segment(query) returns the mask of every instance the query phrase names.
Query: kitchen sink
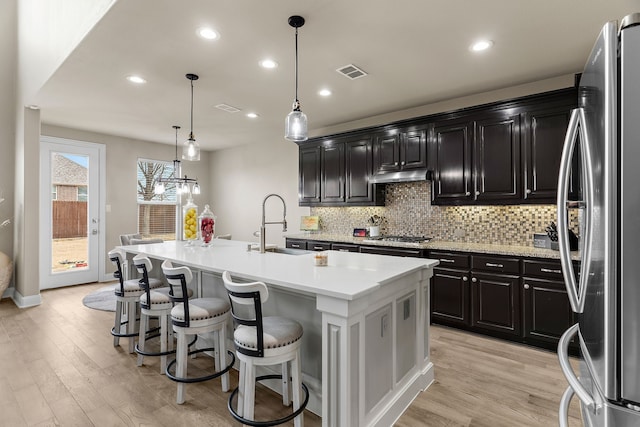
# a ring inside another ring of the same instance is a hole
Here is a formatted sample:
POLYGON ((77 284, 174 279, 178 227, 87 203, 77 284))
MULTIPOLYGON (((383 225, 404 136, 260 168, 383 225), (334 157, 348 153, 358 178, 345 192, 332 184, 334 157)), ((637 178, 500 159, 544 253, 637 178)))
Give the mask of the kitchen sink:
POLYGON ((312 253, 313 251, 304 250, 300 249, 286 248, 277 247, 275 248, 271 248, 267 249, 267 252, 271 252, 290 255, 302 255, 312 253))

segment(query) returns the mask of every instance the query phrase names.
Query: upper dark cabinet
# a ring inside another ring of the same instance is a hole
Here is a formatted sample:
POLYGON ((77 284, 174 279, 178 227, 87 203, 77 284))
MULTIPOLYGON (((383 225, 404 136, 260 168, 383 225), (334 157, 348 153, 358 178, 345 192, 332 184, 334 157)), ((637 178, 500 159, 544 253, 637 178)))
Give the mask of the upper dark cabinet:
MULTIPOLYGON (((523 154, 525 171, 524 196, 526 200, 553 200, 556 196, 560 161, 564 140, 570 117, 570 111, 575 106, 568 104, 564 106, 537 109, 523 113, 523 154)), ((577 192, 577 187, 572 189, 571 193, 577 192)))
POLYGON ((494 200, 519 200, 522 194, 521 187, 520 146, 520 116, 516 114, 506 114, 499 111, 484 119, 475 121, 474 142, 474 162, 475 200, 479 202, 490 202, 494 200))
POLYGON ((316 204, 320 202, 321 193, 320 195, 321 157, 321 150, 317 143, 299 147, 299 205, 305 205, 316 204))
POLYGON ((300 189, 299 206, 315 206, 384 205, 384 185, 377 186, 369 182, 372 171, 372 138, 368 135, 354 135, 348 137, 324 138, 301 145, 299 151, 299 185, 300 189))
POLYGON ((473 128, 472 123, 465 121, 460 122, 448 121, 435 124, 429 151, 429 155, 432 171, 432 197, 434 202, 445 204, 449 201, 473 201, 472 186, 472 157, 471 152, 472 148, 473 128))
POLYGON ((404 128, 395 128, 384 131, 375 136, 374 141, 373 152, 374 174, 381 174, 406 170, 418 169, 427 167, 427 151, 426 147, 427 133, 427 126, 412 126, 404 128))

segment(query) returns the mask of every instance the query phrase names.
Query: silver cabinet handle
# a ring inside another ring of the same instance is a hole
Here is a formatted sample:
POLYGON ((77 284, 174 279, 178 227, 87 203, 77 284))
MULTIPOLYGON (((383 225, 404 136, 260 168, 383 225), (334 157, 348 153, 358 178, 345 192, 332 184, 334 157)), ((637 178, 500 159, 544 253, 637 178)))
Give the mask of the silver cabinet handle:
POLYGON ((562 274, 562 271, 560 270, 553 269, 541 268, 540 271, 542 272, 558 274, 562 274))
POLYGON ((480 191, 477 191, 475 192, 476 196, 480 195, 480 191))
POLYGON ((324 250, 324 248, 320 246, 314 246, 313 249, 316 250, 324 250))
POLYGON ((558 237, 559 252, 564 280, 572 310, 577 313, 583 313, 587 289, 586 280, 589 276, 591 260, 593 226, 594 172, 591 157, 590 138, 584 109, 578 108, 572 111, 562 153, 559 173, 557 201, 558 237), (576 142, 579 136, 581 140, 580 148, 583 167, 585 173, 584 204, 586 208, 584 214, 584 245, 581 254, 581 270, 587 272, 580 279, 579 286, 574 277, 570 254, 568 231, 568 216, 567 212, 568 190, 571 162, 576 142))
POLYGON ((291 247, 294 248, 300 248, 300 244, 291 244, 291 247))
POLYGON ((524 289, 526 290, 530 289, 530 285, 528 284, 524 284, 524 289))
POLYGON ((477 282, 477 277, 476 279, 475 277, 470 280, 475 283, 477 282))
POLYGON ((394 162, 394 166, 397 166, 398 164, 398 162, 394 162))
POLYGON ((531 194, 532 190, 531 192, 531 189, 526 189, 526 194, 531 194))
POLYGON ((470 192, 466 192, 465 195, 465 196, 469 196, 472 194, 470 192))
POLYGON ((449 259, 441 259, 443 258, 439 259, 440 262, 449 263, 455 263, 455 260, 449 259))
POLYGON ((562 371, 570 386, 585 406, 590 410, 594 412, 599 409, 600 405, 597 405, 594 399, 584 387, 575 374, 569 361, 568 348, 570 342, 577 333, 579 329, 579 325, 577 322, 576 324, 567 329, 561 337, 558 344, 558 357, 562 371))
POLYGON ((488 267, 493 267, 502 268, 505 266, 502 264, 494 263, 490 263, 488 262, 484 264, 488 267))
POLYGON ((349 252, 349 250, 347 249, 340 249, 337 251, 344 252, 349 252))
POLYGON ((403 161, 402 160, 401 165, 405 165, 405 161, 403 161))
POLYGON ((468 277, 467 276, 463 276, 462 280, 466 282, 467 280, 468 282, 468 277))

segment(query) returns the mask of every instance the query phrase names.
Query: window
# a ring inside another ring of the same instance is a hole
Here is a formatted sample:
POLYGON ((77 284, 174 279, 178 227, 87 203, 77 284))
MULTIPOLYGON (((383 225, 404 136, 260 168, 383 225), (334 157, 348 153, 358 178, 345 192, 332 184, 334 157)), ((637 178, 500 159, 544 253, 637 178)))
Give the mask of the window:
POLYGON ((176 205, 177 201, 175 185, 166 183, 164 194, 154 194, 154 188, 158 178, 172 178, 174 173, 174 165, 170 162, 144 159, 138 159, 137 166, 137 192, 138 214, 138 233, 149 238, 161 238, 165 240, 175 239, 176 205))
POLYGON ((86 202, 87 202, 87 186, 78 186, 77 189, 77 201, 86 202))
POLYGON ((57 185, 52 185, 52 195, 51 200, 57 200, 57 185))

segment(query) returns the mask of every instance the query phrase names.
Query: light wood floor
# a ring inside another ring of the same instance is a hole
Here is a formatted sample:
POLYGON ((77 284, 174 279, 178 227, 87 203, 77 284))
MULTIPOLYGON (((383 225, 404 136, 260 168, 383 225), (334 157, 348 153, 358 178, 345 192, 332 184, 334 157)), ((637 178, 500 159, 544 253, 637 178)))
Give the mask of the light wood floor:
MULTIPOLYGON (((110 331, 114 313, 88 309, 80 302, 86 294, 104 285, 93 284, 42 291, 43 305, 20 310, 8 299, 0 300, 0 426, 237 426, 226 410, 228 394, 221 392, 219 380, 187 385, 187 402, 183 405, 175 404, 175 383, 160 375, 157 358, 147 358, 148 365, 137 369, 134 356, 119 347, 113 347, 110 331)), ((490 427, 556 426, 559 400, 566 386, 554 353, 434 326, 432 330, 432 355, 437 381, 425 392, 421 393, 396 424, 402 426, 484 426, 490 427)), ((281 408, 277 395, 259 389, 256 413, 272 418, 281 408)), ((312 427, 321 425, 321 420, 313 414, 305 414, 305 426, 312 427)), ((579 407, 573 398, 571 426, 579 426, 579 407)), ((201 357, 189 362, 190 366, 210 361, 201 357)), ((233 370, 232 385, 237 384, 237 376, 233 370)))

